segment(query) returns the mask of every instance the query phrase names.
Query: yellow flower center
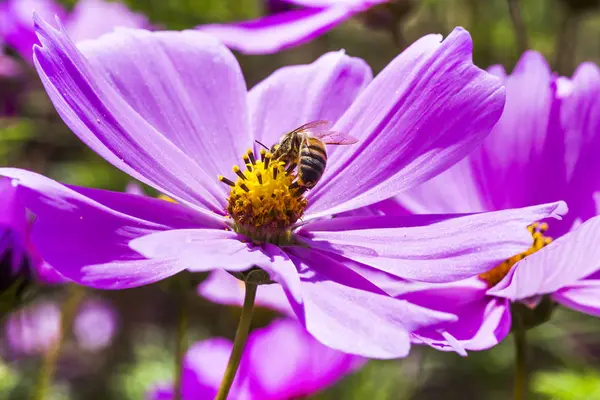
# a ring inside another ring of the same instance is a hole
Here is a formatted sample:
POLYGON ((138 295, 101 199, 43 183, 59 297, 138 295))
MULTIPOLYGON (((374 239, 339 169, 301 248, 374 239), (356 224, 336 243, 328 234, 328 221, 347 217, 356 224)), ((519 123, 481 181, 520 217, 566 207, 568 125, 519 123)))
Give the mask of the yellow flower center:
POLYGON ((479 275, 480 278, 488 283, 489 287, 492 287, 499 283, 509 272, 517 262, 538 251, 552 242, 552 238, 544 235, 548 228, 548 223, 537 223, 537 222, 527 227, 533 238, 533 244, 529 249, 506 260, 489 271, 479 275))
POLYGON ((234 222, 233 229, 237 232, 245 235, 258 242, 269 242, 277 244, 291 243, 291 227, 302 216, 307 205, 307 200, 302 196, 306 189, 295 183, 294 165, 290 165, 286 170, 286 163, 272 158, 272 154, 262 150, 260 160, 255 159, 253 150, 249 150, 243 157, 246 169, 242 170, 238 165, 233 165, 233 171, 238 177, 235 182, 223 176, 219 176, 219 180, 231 187, 227 209, 228 214, 234 222))

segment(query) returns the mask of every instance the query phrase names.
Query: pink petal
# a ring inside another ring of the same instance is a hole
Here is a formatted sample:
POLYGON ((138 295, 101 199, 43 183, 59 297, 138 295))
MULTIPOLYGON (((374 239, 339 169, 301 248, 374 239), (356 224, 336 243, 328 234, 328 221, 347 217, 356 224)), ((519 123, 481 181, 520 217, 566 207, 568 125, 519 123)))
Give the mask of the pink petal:
POLYGON ((324 8, 314 8, 288 11, 264 17, 254 20, 230 24, 201 25, 196 28, 217 37, 229 47, 247 54, 263 54, 274 53, 290 47, 304 43, 322 34, 353 15, 359 11, 343 5, 324 8))
POLYGON ((299 229, 299 238, 309 246, 330 253, 339 254, 348 259, 360 262, 404 279, 431 282, 447 282, 463 279, 489 270, 504 260, 529 248, 532 243, 532 238, 526 227, 536 221, 550 217, 557 217, 566 212, 566 204, 559 202, 545 205, 486 213, 466 215, 429 215, 337 218, 309 223, 299 229))
POLYGON ((144 285, 166 278, 180 271, 184 268, 161 260, 148 260, 128 248, 128 242, 134 238, 170 228, 223 226, 221 222, 206 218, 201 214, 177 204, 142 196, 74 187, 67 187, 40 175, 23 170, 0 168, 0 174, 14 178, 18 184, 24 205, 37 216, 31 232, 32 242, 39 254, 61 274, 70 279, 83 285, 106 289, 120 289, 144 285))
POLYGON ((562 305, 571 308, 580 312, 586 313, 600 318, 600 280, 596 279, 584 279, 558 290, 552 296, 553 299, 562 305))
MULTIPOLYGON (((597 215, 593 192, 600 190, 600 162, 594 149, 600 146, 600 86, 600 70, 594 63, 583 63, 577 69, 570 83, 569 95, 564 98, 561 110, 561 121, 565 128, 565 159, 568 187, 566 200, 574 212, 569 221, 578 218, 584 221, 597 215)), ((569 226, 564 229, 568 230, 569 226)))
POLYGON ((329 165, 322 180, 311 193, 310 212, 319 215, 337 213, 369 205, 393 196, 428 180, 454 164, 479 145, 499 118, 504 104, 504 91, 498 79, 474 66, 471 59, 472 45, 470 35, 462 29, 455 29, 442 43, 437 35, 425 36, 411 46, 388 65, 361 94, 351 107, 333 128, 359 138, 359 143, 339 151, 329 165))
POLYGON ((321 271, 332 270, 331 266, 314 263, 310 256, 305 254, 303 259, 292 256, 300 272, 303 304, 294 303, 293 307, 308 330, 316 339, 328 347, 348 353, 373 358, 397 358, 406 356, 410 349, 410 341, 409 332, 428 326, 455 319, 452 315, 434 311, 384 295, 350 287, 335 281, 321 271))
MULTIPOLYGON (((183 379, 182 392, 184 399, 209 399, 215 396, 224 373, 232 348, 232 344, 229 340, 222 338, 212 338, 207 340, 194 344, 188 351, 185 357, 185 367, 183 379)), ((237 389, 234 382, 233 393, 237 389)), ((241 380, 237 377, 236 381, 241 380)))
POLYGON ((354 370, 359 358, 329 348, 316 341, 296 320, 277 320, 265 328, 253 332, 248 342, 246 358, 251 376, 248 383, 255 399, 288 399, 297 398, 313 394, 333 384, 347 374, 354 370))
POLYGON ((250 243, 243 242, 244 238, 232 231, 212 229, 181 229, 177 230, 168 230, 136 238, 129 243, 131 248, 148 258, 158 260, 168 260, 178 265, 182 269, 187 269, 194 272, 202 272, 220 268, 231 271, 245 271, 254 266, 262 267, 273 262, 271 258, 260 248, 250 243))
POLYGON ((370 68, 362 59, 349 57, 342 52, 327 53, 309 65, 286 66, 276 71, 249 91, 249 106, 255 138, 268 146, 277 143, 281 135, 309 122, 322 119, 334 122, 342 115, 373 77, 370 68))
POLYGON ((245 87, 238 64, 230 53, 213 39, 195 31, 153 33, 142 31, 127 30, 104 36, 98 41, 88 42, 84 48, 89 61, 78 51, 63 31, 57 31, 36 16, 36 28, 43 46, 35 51, 38 72, 58 112, 73 131, 87 144, 107 160, 135 178, 178 200, 201 205, 222 214, 226 191, 216 178, 217 163, 221 162, 230 169, 237 148, 245 150, 251 142, 246 130, 245 105, 245 87), (218 136, 192 158, 187 151, 200 150, 198 134, 205 133, 218 136), (166 86, 155 80, 157 75, 167 75, 170 84, 166 86), (233 146, 231 136, 234 131, 238 135, 237 144, 233 146), (218 78, 224 87, 209 84, 218 78), (197 74, 199 64, 209 72, 197 74), (224 149, 216 149, 217 143, 228 144, 224 149), (207 157, 208 150, 219 151, 207 157), (188 89, 196 89, 193 98, 188 89), (118 79, 117 75, 122 76, 127 84, 118 79), (202 160, 201 166, 196 160, 202 160))
POLYGON ((518 262, 501 282, 489 290, 489 294, 496 296, 507 298, 513 301, 522 300, 537 295, 552 293, 570 285, 600 269, 600 246, 596 245, 600 242, 600 217, 596 217, 585 222, 575 230, 559 238, 546 247, 518 262))
MULTIPOLYGON (((216 270, 198 286, 198 293, 202 296, 213 302, 221 304, 241 307, 244 300, 244 283, 223 270, 216 270)), ((291 317, 295 317, 281 284, 271 284, 269 285, 261 285, 257 292, 255 302, 256 306, 261 306, 276 310, 291 317)))
POLYGON ((434 214, 457 213, 482 212, 495 209, 490 203, 486 191, 479 184, 477 173, 474 169, 470 158, 466 157, 446 171, 422 184, 395 197, 401 206, 416 214, 434 214))
POLYGON ((465 350, 482 350, 490 348, 502 341, 509 333, 511 325, 510 305, 507 300, 486 296, 487 284, 475 277, 458 282, 436 285, 422 285, 412 292, 398 297, 416 304, 436 310, 453 314, 457 316, 458 320, 441 325, 432 329, 427 327, 414 333, 417 339, 439 350, 446 351, 457 351, 460 355, 465 350))

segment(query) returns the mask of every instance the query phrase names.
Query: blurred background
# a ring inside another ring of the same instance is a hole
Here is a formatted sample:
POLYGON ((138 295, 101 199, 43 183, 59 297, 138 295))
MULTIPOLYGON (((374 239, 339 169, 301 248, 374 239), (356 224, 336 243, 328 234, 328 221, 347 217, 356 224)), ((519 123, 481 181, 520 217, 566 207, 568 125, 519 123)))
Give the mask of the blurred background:
MULTIPOLYGON (((313 42, 274 55, 238 56, 250 88, 282 65, 311 62, 324 52, 344 48, 349 55, 364 58, 377 73, 408 44, 427 33, 447 34, 456 26, 463 26, 471 32, 474 42, 474 62, 483 68, 500 63, 510 72, 524 46, 540 51, 560 74, 569 76, 580 61, 600 61, 600 0, 397 0, 399 25, 391 30, 388 14, 372 12, 344 23, 313 42), (515 29, 509 4, 518 4, 522 26, 515 29)), ((66 334, 57 366, 52 399, 141 399, 154 383, 172 380, 177 312, 177 298, 157 285, 119 292, 103 292, 86 289, 78 303, 78 316, 66 334), (90 329, 96 334, 91 342, 84 329, 90 329), (84 313, 87 308, 93 310, 86 321, 84 313)), ((111 166, 81 143, 62 122, 49 101, 33 68, 8 47, 5 52, 19 67, 19 73, 0 75, 0 140, 0 164, 30 169, 71 184, 122 191, 130 181, 127 176, 111 166)), ((511 337, 490 351, 470 354, 469 359, 416 346, 408 359, 394 361, 372 361, 356 373, 314 397, 318 399, 438 399, 507 399, 512 394, 513 348, 511 337)), ((600 399, 600 320, 559 308, 552 321, 531 331, 534 397, 542 399, 600 399)), ((28 338, 14 339, 10 329, 3 327, 0 336, 0 399, 29 399, 47 348, 37 337, 51 335, 57 324, 43 320, 69 307, 67 290, 60 286, 50 291, 35 305, 43 317, 37 318, 34 325, 20 331, 28 338)), ((200 24, 250 19, 265 14, 265 3, 258 0, 123 0, 130 9, 147 16, 151 24, 158 29, 186 29, 200 24)), ((233 337, 240 310, 213 304, 197 296, 192 302, 190 341, 215 336, 233 337)), ((265 325, 277 314, 260 309, 253 324, 254 328, 265 325)), ((75 8, 77 0, 60 0, 67 9, 75 8)))

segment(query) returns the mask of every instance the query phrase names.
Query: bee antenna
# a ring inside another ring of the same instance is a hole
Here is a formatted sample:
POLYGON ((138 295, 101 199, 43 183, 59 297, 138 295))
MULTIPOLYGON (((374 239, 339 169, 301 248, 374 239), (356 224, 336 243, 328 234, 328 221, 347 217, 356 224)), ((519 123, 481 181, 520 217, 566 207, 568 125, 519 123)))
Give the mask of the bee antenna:
POLYGON ((268 151, 271 149, 259 141, 257 140, 255 140, 256 143, 263 147, 268 151))

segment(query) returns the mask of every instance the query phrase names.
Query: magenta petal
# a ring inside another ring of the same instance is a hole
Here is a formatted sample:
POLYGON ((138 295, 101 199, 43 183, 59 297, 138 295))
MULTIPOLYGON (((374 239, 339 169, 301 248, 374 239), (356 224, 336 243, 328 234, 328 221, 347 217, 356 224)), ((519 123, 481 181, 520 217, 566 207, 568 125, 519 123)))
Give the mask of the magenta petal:
MULTIPOLYGON (((326 347, 316 341, 294 320, 276 320, 265 328, 254 330, 250 335, 229 397, 235 399, 285 399, 298 398, 310 395, 331 385, 360 365, 361 359, 326 347)), ((184 399, 209 399, 214 397, 223 375, 232 346, 230 341, 220 338, 212 338, 193 345, 186 355, 182 389, 184 399)), ((170 392, 163 386, 152 391, 150 398, 157 398, 161 392, 164 396, 170 392)))
MULTIPOLYGON (((211 273, 209 277, 200 284, 198 288, 198 293, 209 300, 216 303, 241 307, 244 300, 244 283, 223 270, 216 270, 211 273)), ((257 306, 261 306, 273 309, 289 316, 295 316, 283 289, 281 285, 277 284, 272 284, 268 285, 261 285, 257 292, 255 303, 257 306)))
MULTIPOLYGON (((215 396, 226 367, 232 348, 232 343, 228 340, 221 338, 212 338, 195 344, 189 349, 185 357, 185 367, 182 382, 182 392, 184 400, 201 399, 211 399, 215 396)), ((236 393, 236 386, 234 381, 234 386, 232 392, 236 393)))
POLYGON ((501 118, 482 146, 469 156, 483 193, 487 198, 490 209, 526 206, 564 199, 564 168, 563 164, 564 144, 563 131, 556 111, 559 105, 553 84, 554 79, 549 66, 542 55, 529 50, 521 58, 511 74, 506 81, 507 101, 501 118))
POLYGON ((486 190, 479 183, 477 174, 473 167, 470 157, 466 157, 448 170, 420 185, 396 196, 396 201, 409 211, 416 214, 437 214, 482 212, 495 209, 490 202, 486 190))
POLYGON ((293 298, 297 302, 302 302, 301 288, 301 284, 299 275, 294 264, 290 259, 287 254, 278 247, 270 244, 264 244, 264 251, 269 257, 271 261, 270 263, 263 263, 259 266, 266 271, 272 280, 281 284, 293 298))
POLYGON ((359 358, 329 348, 316 341, 298 322, 291 320, 277 320, 265 328, 253 332, 248 344, 246 358, 251 376, 247 382, 254 399, 288 399, 305 397, 315 393, 331 385, 355 369, 359 358))
POLYGON ((548 294, 569 286, 577 281, 590 275, 600 269, 600 221, 600 217, 595 217, 585 222, 575 230, 557 239, 546 247, 518 262, 501 282, 489 290, 489 294, 506 298, 513 301, 525 299, 535 295, 548 294))
POLYGON ((261 54, 274 53, 289 47, 304 43, 322 34, 344 20, 349 18, 358 11, 342 5, 323 8, 315 8, 289 11, 253 20, 233 24, 213 25, 203 25, 196 28, 217 37, 229 47, 248 54, 261 54))
MULTIPOLYGON (((124 29, 78 46, 97 71, 102 71, 116 88, 119 95, 147 122, 203 169, 211 182, 215 183, 217 175, 229 173, 233 164, 242 162, 241 157, 253 143, 247 116, 247 91, 243 75, 237 61, 230 51, 210 36, 197 31, 167 32, 152 32, 124 29)), ((222 183, 219 187, 225 197, 230 189, 222 183)))
POLYGON ((277 142, 281 135, 309 122, 322 119, 336 122, 372 78, 371 69, 363 60, 347 56, 343 51, 327 53, 309 65, 286 66, 276 71, 249 91, 248 100, 254 133, 254 137, 269 146, 277 142))
POLYGON ((150 25, 145 15, 132 12, 125 5, 121 3, 102 0, 79 0, 76 4, 72 12, 69 16, 66 28, 70 36, 74 42, 80 42, 84 40, 95 39, 106 33, 113 31, 115 27, 132 28, 144 28, 150 25))
POLYGON ((243 241, 245 238, 231 231, 212 229, 181 229, 179 230, 169 230, 140 237, 130 242, 130 247, 144 256, 148 258, 159 260, 170 260, 182 269, 187 269, 194 272, 208 271, 219 268, 231 271, 244 271, 249 269, 253 266, 259 266, 268 265, 272 262, 268 255, 259 247, 243 241))
MULTIPOLYGON (((169 121, 173 123, 170 133, 183 126, 174 122, 179 118, 189 121, 186 115, 170 113, 176 104, 189 94, 179 81, 171 82, 178 97, 172 92, 164 93, 160 88, 165 87, 153 77, 145 83, 155 91, 136 93, 144 97, 136 98, 132 92, 127 99, 123 94, 132 86, 121 87, 120 92, 109 79, 109 72, 122 74, 133 82, 135 90, 140 89, 141 79, 148 78, 147 72, 134 80, 136 71, 128 60, 136 59, 138 64, 167 67, 156 71, 157 75, 166 73, 174 80, 180 77, 169 63, 182 58, 181 50, 191 61, 206 58, 219 62, 221 78, 240 75, 239 67, 229 52, 211 39, 197 32, 161 33, 127 30, 105 36, 99 41, 87 42, 87 51, 95 50, 96 57, 90 62, 77 50, 64 31, 58 31, 36 16, 36 29, 43 46, 35 49, 36 66, 46 90, 63 120, 85 143, 114 165, 139 180, 176 199, 203 206, 221 214, 225 198, 223 189, 214 175, 210 175, 180 147, 181 143, 175 141, 174 136, 159 130, 165 129, 165 119, 158 118, 169 110, 169 121), (142 98, 150 104, 144 114, 130 104, 142 98), (163 97, 165 109, 158 108, 153 96, 161 93, 171 97, 163 97), (110 57, 111 53, 104 45, 119 48, 126 56, 110 57), (110 67, 100 63, 98 53, 102 53, 111 62, 110 67), (154 110, 155 119, 149 118, 150 110, 154 110), (121 68, 128 65, 131 69, 121 68)), ((245 95, 240 99, 225 95, 226 91, 220 89, 223 95, 210 98, 217 104, 223 104, 217 100, 227 96, 230 121, 245 120, 245 95)), ((228 84, 224 87, 236 87, 240 95, 244 94, 244 84, 238 80, 237 86, 228 84)), ((183 60, 178 66, 188 73, 183 60)), ((206 112, 217 112, 217 108, 207 107, 206 112)), ((227 155, 235 153, 235 147, 230 147, 227 155)), ((193 104, 201 99, 196 97, 187 104, 193 104)), ((211 165, 211 157, 201 163, 211 165)), ((183 130, 180 134, 197 132, 183 130)), ((188 81, 185 86, 196 87, 188 81)), ((190 109, 180 105, 182 110, 190 109)), ((221 123, 228 119, 219 119, 221 123)))
POLYGON ((14 178, 23 194, 23 203, 37 216, 31 232, 32 241, 39 254, 60 273, 71 280, 87 286, 108 289, 120 289, 148 284, 175 274, 183 269, 177 265, 159 260, 147 260, 129 248, 128 243, 134 238, 165 229, 195 226, 213 226, 216 222, 204 219, 203 214, 195 213, 183 206, 142 196, 64 186, 52 180, 28 171, 13 169, 0 169, 0 174, 14 178))
POLYGON ((561 111, 561 121, 565 128, 565 159, 568 188, 566 201, 574 212, 571 219, 579 218, 584 221, 598 214, 591 193, 600 190, 600 161, 594 149, 600 146, 600 87, 600 70, 594 63, 583 63, 577 69, 570 83, 569 95, 565 97, 561 111))
POLYGON ((424 182, 456 163, 482 142, 500 117, 505 99, 504 90, 499 79, 476 67, 472 62, 472 44, 470 36, 466 31, 456 28, 442 43, 437 35, 426 36, 412 45, 387 66, 361 94, 340 120, 335 124, 334 129, 357 137, 361 142, 336 153, 337 157, 331 161, 320 184, 311 192, 312 202, 309 206, 311 212, 320 214, 337 213, 369 205, 393 196, 424 182))
POLYGON ((398 300, 388 296, 354 288, 333 281, 329 276, 322 273, 319 269, 326 266, 314 263, 309 254, 305 260, 293 257, 300 272, 303 304, 294 303, 293 307, 308 330, 315 338, 325 345, 344 352, 372 358, 396 358, 406 356, 410 349, 410 341, 409 332, 428 326, 455 319, 453 315, 430 310, 402 300, 398 300))
POLYGON ((443 324, 433 329, 427 328, 414 332, 418 339, 437 349, 445 351, 457 351, 460 355, 463 350, 482 350, 492 347, 500 342, 508 335, 511 325, 510 307, 508 301, 486 295, 487 284, 476 277, 458 282, 438 285, 424 285, 419 287, 414 291, 399 297, 415 304, 456 315, 459 320, 443 324))
POLYGON ((532 243, 532 238, 526 227, 532 223, 548 217, 558 217, 566 212, 566 205, 562 202, 538 206, 470 215, 428 215, 337 218, 310 223, 300 228, 299 235, 308 246, 327 252, 338 254, 405 279, 432 282, 445 282, 463 279, 489 270, 504 260, 529 248, 532 243))
POLYGON ((600 279, 584 279, 558 290, 552 296, 553 299, 564 306, 571 308, 580 312, 586 313, 600 318, 600 279))
POLYGON ((7 228, 16 232, 19 237, 24 238, 27 233, 27 219, 26 210, 22 203, 22 200, 19 191, 18 185, 10 179, 6 178, 0 177, 0 196, 2 196, 0 203, 0 229, 5 229, 7 228))

